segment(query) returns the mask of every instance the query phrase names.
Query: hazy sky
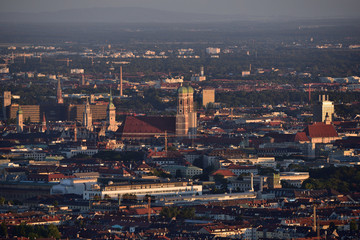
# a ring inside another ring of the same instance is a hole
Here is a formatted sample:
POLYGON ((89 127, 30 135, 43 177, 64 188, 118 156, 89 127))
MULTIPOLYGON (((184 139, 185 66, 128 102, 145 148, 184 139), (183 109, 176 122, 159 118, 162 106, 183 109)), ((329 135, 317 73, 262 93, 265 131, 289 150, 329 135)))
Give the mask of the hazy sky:
POLYGON ((240 14, 256 16, 285 16, 308 17, 354 17, 359 16, 360 4, 360 0, 0 0, 0 12, 35 12, 54 11, 67 9, 109 7, 140 7, 181 12, 193 12, 217 14, 240 14))

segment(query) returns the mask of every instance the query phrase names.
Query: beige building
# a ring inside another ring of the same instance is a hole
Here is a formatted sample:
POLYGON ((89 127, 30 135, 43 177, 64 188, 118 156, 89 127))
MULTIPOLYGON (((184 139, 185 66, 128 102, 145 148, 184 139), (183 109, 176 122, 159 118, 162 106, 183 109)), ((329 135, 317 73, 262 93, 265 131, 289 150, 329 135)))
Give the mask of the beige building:
POLYGON ((206 107, 209 103, 214 103, 215 101, 215 89, 203 89, 202 92, 202 105, 206 107))

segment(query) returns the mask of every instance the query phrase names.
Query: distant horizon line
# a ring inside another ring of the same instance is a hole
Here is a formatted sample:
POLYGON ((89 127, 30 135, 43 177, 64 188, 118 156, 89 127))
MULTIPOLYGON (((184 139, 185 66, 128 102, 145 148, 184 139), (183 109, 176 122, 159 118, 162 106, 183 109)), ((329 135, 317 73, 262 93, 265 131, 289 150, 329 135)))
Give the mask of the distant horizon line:
MULTIPOLYGON (((125 7, 100 7, 78 8, 72 8, 49 11, 33 11, 29 12, 19 11, 0 11, 1 15, 9 15, 4 17, 5 19, 0 16, 0 22, 5 23, 43 23, 44 20, 38 19, 42 17, 51 17, 49 16, 43 16, 42 14, 46 15, 50 14, 73 13, 77 11, 83 13, 91 11, 114 11, 117 9, 122 10, 127 9, 131 9, 135 11, 149 11, 167 14, 183 14, 197 18, 198 19, 174 19, 176 20, 170 19, 169 23, 215 23, 238 22, 255 22, 272 21, 270 22, 285 21, 293 22, 300 21, 333 20, 345 20, 360 19, 358 15, 354 16, 350 15, 342 16, 344 15, 330 16, 326 15, 312 16, 296 16, 288 14, 269 16, 252 15, 239 13, 239 14, 212 13, 184 11, 179 11, 167 10, 145 7, 132 7, 129 6, 125 7), (12 19, 9 17, 12 15, 23 16, 18 18, 12 19), (33 15, 35 19, 24 18, 24 16, 31 16, 33 15), (211 17, 219 18, 211 21, 211 17)), ((92 21, 84 19, 84 14, 76 20, 66 19, 48 19, 47 23, 128 23, 150 23, 148 24, 155 23, 157 24, 162 23, 167 23, 161 20, 154 19, 135 21, 133 19, 129 19, 129 21, 123 21, 119 22, 122 16, 114 16, 119 19, 111 19, 113 20, 106 19, 107 15, 103 20, 93 19, 92 21)), ((159 17, 159 15, 154 15, 155 17, 159 17)), ((148 16, 139 16, 142 17, 150 17, 148 16)))

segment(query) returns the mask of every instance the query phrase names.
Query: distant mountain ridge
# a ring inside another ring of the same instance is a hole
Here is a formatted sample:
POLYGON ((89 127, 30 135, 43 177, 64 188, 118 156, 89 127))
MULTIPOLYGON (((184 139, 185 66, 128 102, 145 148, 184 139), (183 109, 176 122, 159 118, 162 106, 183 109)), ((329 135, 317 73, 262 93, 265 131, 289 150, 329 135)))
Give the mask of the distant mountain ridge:
POLYGON ((250 20, 249 16, 207 14, 201 13, 185 13, 174 11, 169 11, 136 7, 124 7, 120 8, 97 8, 73 9, 50 12, 34 13, 6 12, 0 14, 0 22, 12 22, 17 23, 24 22, 28 23, 47 22, 51 23, 53 22, 58 23, 83 22, 106 23, 106 22, 113 23, 170 23, 211 22, 237 21, 240 20, 250 20))

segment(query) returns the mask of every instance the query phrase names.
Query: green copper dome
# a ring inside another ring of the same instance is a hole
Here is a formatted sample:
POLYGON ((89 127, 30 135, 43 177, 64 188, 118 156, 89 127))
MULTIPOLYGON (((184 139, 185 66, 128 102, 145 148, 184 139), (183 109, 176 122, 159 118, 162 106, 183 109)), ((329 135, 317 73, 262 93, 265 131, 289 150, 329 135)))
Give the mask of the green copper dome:
POLYGON ((182 86, 178 88, 177 92, 180 94, 184 94, 188 93, 188 89, 185 87, 182 86))
POLYGON ((194 89, 190 86, 188 86, 187 89, 188 93, 192 93, 190 94, 194 93, 194 89))

